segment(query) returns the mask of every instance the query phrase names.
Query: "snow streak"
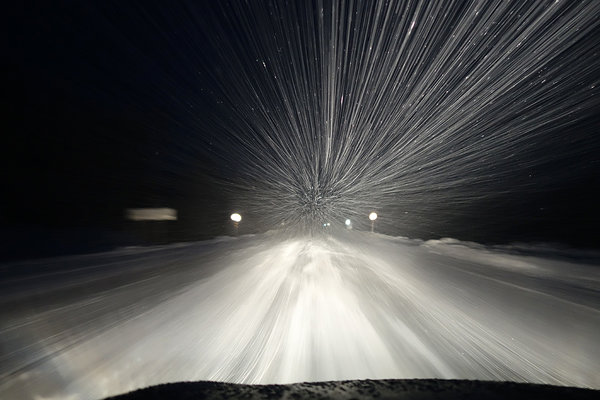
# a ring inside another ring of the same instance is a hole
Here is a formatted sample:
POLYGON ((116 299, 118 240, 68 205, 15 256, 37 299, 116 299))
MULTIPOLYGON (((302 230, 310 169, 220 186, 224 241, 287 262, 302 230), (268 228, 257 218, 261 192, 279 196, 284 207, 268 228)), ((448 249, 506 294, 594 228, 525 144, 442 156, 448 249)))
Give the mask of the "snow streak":
POLYGON ((192 10, 213 50, 211 60, 205 60, 206 72, 219 85, 212 95, 224 112, 198 124, 217 133, 215 146, 225 148, 231 163, 242 164, 248 207, 258 208, 275 223, 287 221, 343 221, 347 218, 365 218, 369 211, 386 209, 397 216, 410 212, 411 205, 427 203, 426 210, 449 203, 466 204, 504 192, 535 190, 535 184, 550 184, 533 171, 545 165, 567 164, 558 174, 568 175, 582 155, 599 144, 598 137, 580 136, 566 129, 589 118, 599 106, 597 89, 600 66, 597 55, 600 33, 600 3, 596 1, 409 1, 219 2, 219 10, 192 10))

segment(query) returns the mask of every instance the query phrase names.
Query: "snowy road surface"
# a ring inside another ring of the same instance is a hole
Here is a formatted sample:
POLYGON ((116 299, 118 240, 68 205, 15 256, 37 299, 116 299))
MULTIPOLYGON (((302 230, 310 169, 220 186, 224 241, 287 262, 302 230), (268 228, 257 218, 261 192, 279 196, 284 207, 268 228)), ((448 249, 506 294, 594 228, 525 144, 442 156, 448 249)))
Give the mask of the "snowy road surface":
POLYGON ((0 287, 0 398, 41 398, 96 399, 159 383, 189 380, 210 380, 243 383, 269 383, 376 378, 455 378, 517 381, 600 388, 600 269, 596 253, 557 252, 541 247, 489 247, 449 240, 424 242, 350 231, 335 236, 287 237, 275 233, 152 248, 132 248, 92 255, 68 257, 0 265, 2 280, 0 287))

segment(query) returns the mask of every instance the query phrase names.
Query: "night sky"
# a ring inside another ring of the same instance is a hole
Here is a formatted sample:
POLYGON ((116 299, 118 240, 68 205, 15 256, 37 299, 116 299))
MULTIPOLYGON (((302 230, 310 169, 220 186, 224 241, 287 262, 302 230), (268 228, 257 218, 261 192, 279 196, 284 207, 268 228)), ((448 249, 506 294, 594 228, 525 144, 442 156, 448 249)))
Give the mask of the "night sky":
POLYGON ((279 226, 296 227, 353 219, 356 229, 369 229, 368 212, 377 211, 379 232, 424 239, 448 237, 485 243, 536 241, 598 248, 600 169, 600 56, 600 3, 593 1, 443 1, 353 2, 305 1, 103 2, 43 2, 20 9, 8 28, 8 94, 1 222, 4 237, 35 247, 58 231, 85 232, 89 241, 129 233, 122 214, 127 207, 174 207, 180 218, 171 224, 166 240, 192 240, 228 233, 230 212, 241 211, 246 233, 279 226))

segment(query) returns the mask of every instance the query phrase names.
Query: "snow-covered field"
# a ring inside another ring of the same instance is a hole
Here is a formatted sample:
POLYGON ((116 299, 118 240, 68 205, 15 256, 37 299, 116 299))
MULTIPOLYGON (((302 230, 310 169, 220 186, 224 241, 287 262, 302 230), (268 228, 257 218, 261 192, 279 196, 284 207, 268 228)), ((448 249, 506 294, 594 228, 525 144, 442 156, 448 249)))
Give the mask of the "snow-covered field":
POLYGON ((277 383, 374 378, 448 378, 516 381, 600 388, 600 255, 538 246, 489 247, 447 239, 427 242, 349 231, 332 236, 294 237, 276 233, 149 248, 127 248, 112 252, 1 265, 0 398, 53 398, 96 399, 159 383, 190 380, 208 380, 241 383, 277 383))

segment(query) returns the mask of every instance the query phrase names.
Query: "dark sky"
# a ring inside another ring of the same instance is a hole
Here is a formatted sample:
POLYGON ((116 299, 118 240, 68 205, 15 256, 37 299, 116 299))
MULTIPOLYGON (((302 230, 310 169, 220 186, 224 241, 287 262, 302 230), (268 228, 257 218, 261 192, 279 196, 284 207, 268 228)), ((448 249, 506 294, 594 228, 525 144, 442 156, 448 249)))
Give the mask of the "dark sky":
POLYGON ((400 2, 385 24, 375 17, 387 15, 379 6, 359 3, 352 11, 339 4, 321 10, 317 2, 186 2, 145 2, 41 2, 19 11, 9 26, 7 132, 2 219, 6 232, 15 227, 114 227, 121 224, 125 207, 170 206, 180 210, 180 238, 194 231, 219 232, 232 210, 271 217, 253 220, 261 230, 282 218, 282 209, 302 217, 336 218, 347 212, 358 218, 372 207, 390 218, 380 221, 383 232, 427 239, 447 236, 483 242, 548 241, 598 248, 598 199, 600 160, 598 97, 600 66, 597 55, 599 28, 588 15, 599 11, 591 2, 554 11, 548 2, 530 2, 521 7, 511 3, 507 10, 483 9, 487 22, 469 5, 455 5, 445 10, 418 2, 400 2), (428 30, 429 19, 438 21, 428 30))
MULTIPOLYGON (((63 223, 101 219, 111 214, 121 215, 123 207, 163 205, 187 195, 206 179, 205 174, 219 173, 218 168, 196 151, 211 139, 201 131, 190 138, 190 128, 178 109, 181 105, 175 95, 186 90, 185 82, 170 82, 163 60, 170 50, 148 26, 149 22, 128 21, 127 15, 107 8, 100 10, 93 4, 70 4, 40 6, 25 12, 25 26, 15 27, 22 58, 16 60, 17 76, 23 79, 15 89, 21 128, 17 134, 18 158, 15 162, 17 209, 21 212, 8 217, 17 221, 24 217, 30 221, 59 220, 63 223), (128 36, 141 35, 135 43, 129 43, 128 36), (178 85, 177 93, 171 85, 178 85)), ((199 107, 200 118, 204 108, 199 107)))

